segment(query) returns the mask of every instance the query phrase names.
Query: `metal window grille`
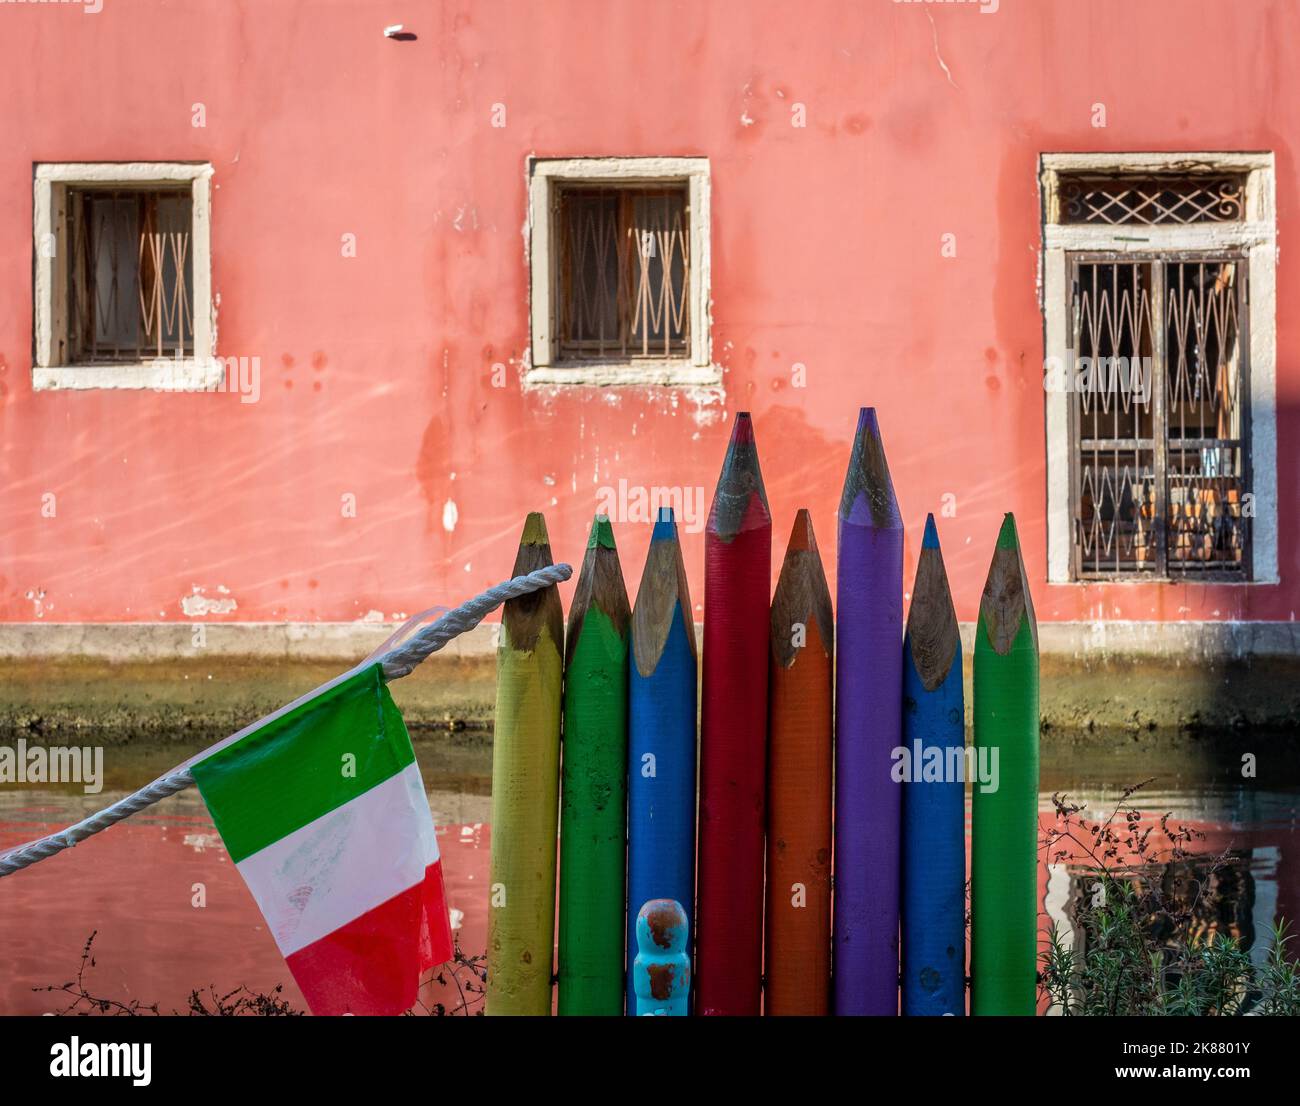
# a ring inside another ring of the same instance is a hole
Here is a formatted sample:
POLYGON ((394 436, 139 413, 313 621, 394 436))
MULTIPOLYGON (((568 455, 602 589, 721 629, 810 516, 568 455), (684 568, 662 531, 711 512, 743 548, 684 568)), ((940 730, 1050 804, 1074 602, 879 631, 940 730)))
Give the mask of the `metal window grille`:
POLYGON ((616 358, 672 358, 688 356, 690 344, 689 291, 690 274, 688 193, 686 184, 649 187, 565 187, 558 190, 558 289, 559 355, 564 360, 593 360, 616 358))
POLYGON ((1060 186, 1061 221, 1068 224, 1182 224, 1238 222, 1244 219, 1245 175, 1223 177, 1176 176, 1094 178, 1075 176, 1065 178, 1060 186))
POLYGON ((1161 255, 1071 254, 1072 342, 1068 385, 1073 395, 1072 507, 1075 575, 1079 578, 1130 576, 1243 579, 1249 576, 1250 521, 1245 396, 1248 306, 1247 263, 1243 255, 1170 253, 1161 255))
POLYGON ((188 189, 159 188, 120 190, 77 188, 69 190, 67 210, 70 263, 68 267, 69 345, 75 363, 135 362, 147 357, 183 357, 193 353, 192 259, 191 254, 192 200, 188 189))

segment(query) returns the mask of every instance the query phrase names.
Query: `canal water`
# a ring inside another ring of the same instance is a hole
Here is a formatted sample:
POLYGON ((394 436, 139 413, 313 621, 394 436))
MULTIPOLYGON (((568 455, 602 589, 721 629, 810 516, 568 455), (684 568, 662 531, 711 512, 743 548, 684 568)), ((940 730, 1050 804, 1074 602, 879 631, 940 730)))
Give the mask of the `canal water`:
MULTIPOLYGON (((76 980, 83 947, 93 931, 95 964, 83 976, 87 992, 123 1003, 158 1004, 162 1011, 185 1010, 192 989, 270 991, 280 983, 289 1002, 302 1010, 303 1001, 195 790, 173 797, 54 858, 0 881, 0 1014, 40 1014, 68 1007, 71 996, 37 989, 76 980)), ((1277 917, 1300 917, 1300 771, 1294 751, 1270 757, 1262 739, 1254 775, 1243 774, 1241 754, 1213 755, 1205 743, 1158 749, 1124 737, 1109 745, 1066 746, 1046 742, 1042 754, 1040 824, 1053 824, 1052 793, 1065 792, 1094 818, 1109 813, 1128 786, 1157 777, 1125 805, 1143 811, 1148 825, 1164 814, 1206 836, 1191 846, 1200 853, 1225 855, 1200 932, 1228 932, 1248 942, 1256 959, 1269 951, 1268 927, 1277 917)), ((416 747, 438 831, 452 920, 466 956, 482 955, 485 946, 490 828, 490 750, 425 740, 416 747)), ((107 748, 104 791, 86 796, 79 786, 32 788, 0 785, 0 851, 69 824, 123 796, 198 750, 197 746, 107 748)), ((1079 865, 1066 861, 1040 867, 1042 924, 1052 919, 1069 931, 1071 905, 1080 893, 1079 865)), ((422 1003, 480 1009, 468 966, 425 984, 422 1003)))

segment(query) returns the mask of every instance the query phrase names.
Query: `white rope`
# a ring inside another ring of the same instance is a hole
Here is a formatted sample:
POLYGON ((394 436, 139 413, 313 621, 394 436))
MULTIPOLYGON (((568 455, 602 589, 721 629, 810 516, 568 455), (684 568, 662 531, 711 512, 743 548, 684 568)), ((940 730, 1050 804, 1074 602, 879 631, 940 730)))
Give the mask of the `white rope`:
MULTIPOLYGON (((195 783, 189 766, 230 743, 352 674, 355 668, 197 755, 139 790, 70 827, 0 854, 0 879, 58 853, 172 795, 190 787, 195 783)), ((452 610, 379 658, 385 682, 404 677, 446 643, 477 625, 481 619, 505 601, 570 579, 572 567, 559 563, 501 583, 452 610)))
POLYGON ((473 628, 489 613, 505 601, 569 579, 573 570, 568 564, 557 564, 510 580, 494 587, 446 614, 419 632, 407 642, 382 656, 383 676, 388 681, 406 676, 433 652, 442 648, 447 642, 473 628))

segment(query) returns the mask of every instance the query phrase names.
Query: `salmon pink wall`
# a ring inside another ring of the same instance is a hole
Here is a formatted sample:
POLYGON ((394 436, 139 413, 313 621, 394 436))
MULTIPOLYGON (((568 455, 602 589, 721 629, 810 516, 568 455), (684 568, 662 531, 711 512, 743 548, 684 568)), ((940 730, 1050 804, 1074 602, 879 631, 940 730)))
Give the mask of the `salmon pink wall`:
MULTIPOLYGON (((858 405, 877 406, 908 534, 909 578, 927 511, 956 496, 956 516, 939 520, 960 617, 972 619, 1002 511, 1017 512, 1040 619, 1292 619, 1297 605, 1297 437, 1300 432, 1300 343, 1287 244, 1298 195, 1292 140, 1300 131, 1300 7, 1282 2, 1004 0, 990 13, 973 4, 551 1, 107 0, 96 15, 72 5, 0 5, 0 620, 187 621, 181 600, 196 594, 227 609, 209 620, 347 620, 457 601, 508 574, 525 511, 545 510, 557 557, 577 561, 601 486, 704 486, 707 506, 734 411, 752 409, 781 553, 796 507, 808 505, 832 572, 835 512, 858 405), (1134 585, 1046 586, 1042 318, 1035 298, 1040 228, 1035 158, 1044 150, 1274 150, 1277 159, 1280 586, 1134 585), (262 395, 32 392, 32 164, 60 160, 201 160, 213 164, 212 246, 220 356, 260 357, 262 395), (521 388, 527 333, 526 156, 707 155, 712 173, 713 350, 725 382, 720 390, 521 388), (414 42, 384 39, 390 23, 404 23, 414 42), (492 387, 492 364, 507 364, 507 388, 492 387), (807 387, 792 387, 792 364, 807 365, 807 387), (941 235, 956 235, 957 257, 941 256, 941 235), (356 258, 342 257, 342 235, 356 235, 356 258), (1092 127, 1094 103, 1106 105, 1106 129, 1092 127), (791 126, 793 104, 805 105, 807 127, 791 126)), ((630 586, 639 578, 649 527, 616 525, 630 586)), ((702 601, 702 533, 685 539, 694 599, 702 601)))

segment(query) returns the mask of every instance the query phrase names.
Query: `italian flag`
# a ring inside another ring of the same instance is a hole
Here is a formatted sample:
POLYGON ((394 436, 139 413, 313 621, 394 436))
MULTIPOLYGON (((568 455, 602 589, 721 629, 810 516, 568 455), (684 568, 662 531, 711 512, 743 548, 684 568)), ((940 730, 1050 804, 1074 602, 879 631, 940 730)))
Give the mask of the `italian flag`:
POLYGON ((226 846, 253 895, 313 1014, 398 1014, 414 1006, 421 974, 452 957, 451 933, 434 826, 409 734, 375 663, 333 685, 192 765, 190 769, 226 846))

